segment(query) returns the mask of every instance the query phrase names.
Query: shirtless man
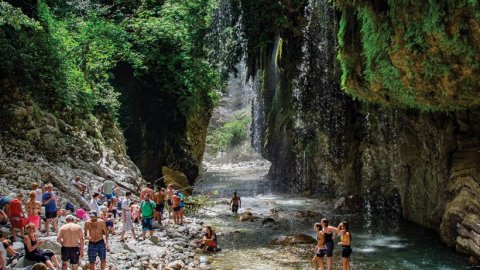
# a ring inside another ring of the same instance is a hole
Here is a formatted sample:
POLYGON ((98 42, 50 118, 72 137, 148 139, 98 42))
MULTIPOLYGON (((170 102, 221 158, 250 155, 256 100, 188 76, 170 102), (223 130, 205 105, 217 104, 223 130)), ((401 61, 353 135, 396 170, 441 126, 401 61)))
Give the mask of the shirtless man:
POLYGON ((165 199, 165 189, 163 188, 158 187, 158 189, 154 196, 154 201, 156 205, 154 218, 160 225, 161 223, 162 217, 164 209, 165 199))
POLYGON ((169 184, 167 187, 167 205, 169 206, 168 211, 169 219, 171 218, 172 206, 172 197, 174 193, 174 189, 172 184, 169 184))
POLYGON ((97 211, 89 211, 90 220, 85 223, 85 231, 84 229, 85 239, 89 240, 88 247, 88 257, 90 265, 90 270, 95 270, 95 265, 97 254, 101 261, 101 270, 105 270, 106 264, 106 251, 108 247, 108 233, 105 222, 102 220, 97 218, 97 211), (105 240, 103 236, 103 235, 105 235, 105 240))
POLYGON ((234 191, 233 196, 230 202, 232 213, 237 214, 238 212, 238 210, 241 206, 241 201, 240 196, 238 196, 236 191, 234 191))
POLYGON ((325 236, 322 229, 322 225, 319 223, 315 223, 314 226, 317 236, 317 244, 315 248, 315 254, 312 260, 314 267, 315 270, 318 270, 318 265, 320 265, 321 269, 321 270, 325 270, 324 262, 323 257, 325 256, 326 252, 325 240, 325 236))
POLYGON ((74 223, 75 219, 73 215, 67 215, 66 220, 66 224, 60 227, 58 236, 57 237, 57 241, 62 245, 61 249, 62 267, 63 270, 67 270, 69 261, 72 266, 72 270, 77 270, 80 259, 83 258, 84 242, 83 232, 81 226, 74 223))
POLYGON ((180 217, 181 219, 180 213, 181 209, 180 205, 181 199, 176 193, 174 193, 171 198, 173 211, 174 221, 175 224, 180 224, 180 217))
POLYGON ((141 191, 140 195, 140 199, 143 200, 145 199, 146 195, 148 195, 151 197, 149 198, 154 198, 154 189, 153 191, 154 186, 152 184, 148 184, 147 187, 143 188, 141 191))

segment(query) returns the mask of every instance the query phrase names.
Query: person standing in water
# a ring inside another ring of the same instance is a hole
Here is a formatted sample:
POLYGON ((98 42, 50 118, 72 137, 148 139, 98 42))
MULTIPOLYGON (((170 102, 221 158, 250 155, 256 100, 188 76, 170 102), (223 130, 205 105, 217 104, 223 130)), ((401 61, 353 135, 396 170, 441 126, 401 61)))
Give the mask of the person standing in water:
POLYGON ((233 196, 230 202, 232 213, 237 214, 238 214, 238 210, 241 206, 241 201, 240 196, 238 196, 236 191, 234 191, 233 196))
POLYGON ((337 229, 339 233, 341 236, 341 240, 338 244, 342 246, 342 264, 343 270, 350 270, 350 261, 349 259, 352 252, 351 243, 351 235, 349 227, 349 223, 346 221, 342 221, 339 225, 337 229))
POLYGON ((325 238, 326 254, 327 258, 326 258, 328 270, 332 270, 332 259, 334 247, 334 243, 333 241, 337 236, 337 228, 332 226, 329 226, 329 222, 328 219, 324 218, 321 221, 322 230, 325 238))
POLYGON ((325 255, 327 250, 325 244, 325 236, 323 232, 322 227, 320 223, 315 223, 314 226, 317 236, 317 244, 315 250, 315 254, 312 260, 314 267, 315 270, 318 270, 318 266, 320 265, 321 270, 325 270, 324 262, 323 258, 325 255))

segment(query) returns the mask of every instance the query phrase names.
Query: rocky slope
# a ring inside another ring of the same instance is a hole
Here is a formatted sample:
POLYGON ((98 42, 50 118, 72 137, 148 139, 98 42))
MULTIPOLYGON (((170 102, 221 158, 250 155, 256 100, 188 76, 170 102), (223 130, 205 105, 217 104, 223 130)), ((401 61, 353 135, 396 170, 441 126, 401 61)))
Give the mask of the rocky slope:
MULTIPOLYGON (((368 54, 352 50, 356 48, 369 49, 366 39, 360 39, 360 32, 353 32, 351 23, 347 31, 340 22, 340 56, 345 58, 339 67, 334 59, 337 47, 335 19, 349 21, 353 13, 335 11, 326 1, 284 1, 278 5, 270 5, 264 0, 255 4, 244 1, 243 23, 248 41, 248 61, 251 73, 258 80, 260 101, 256 105, 260 113, 252 118, 259 122, 262 155, 272 162, 270 177, 280 189, 332 197, 352 195, 356 202, 368 207, 376 213, 400 213, 407 219, 438 231, 443 241, 461 252, 480 258, 479 220, 480 208, 478 168, 478 124, 479 110, 475 105, 475 91, 466 102, 455 102, 466 91, 456 83, 447 88, 435 83, 434 97, 446 97, 443 92, 452 90, 452 99, 429 98, 426 88, 418 87, 415 101, 392 96, 380 98, 390 88, 384 87, 379 90, 372 86, 374 76, 383 76, 378 66, 368 66, 372 75, 364 78, 361 64, 352 57, 368 54), (431 113, 423 112, 417 108, 432 108, 437 109, 470 107, 454 113, 440 112, 431 113), (339 81, 342 74, 342 85, 354 96, 362 98, 362 103, 342 93, 339 81), (265 31, 254 26, 254 22, 263 21, 261 25, 269 25, 265 31), (257 43, 259 35, 262 41, 257 43)), ((424 86, 430 80, 436 82, 447 79, 436 76, 431 77, 415 74, 411 82, 406 75, 401 82, 409 87, 422 78, 424 86)), ((391 24, 382 25, 382 13, 373 19, 384 27, 375 28, 377 32, 388 31, 391 24)), ((372 5, 366 1, 354 4, 344 4, 349 8, 368 8, 372 5)), ((459 58, 451 58, 458 65, 459 58)), ((432 50, 422 52, 427 56, 432 50)), ((362 18, 364 22, 374 18, 362 18)), ((394 84, 396 77, 390 77, 394 84)))
POLYGON ((41 107, 32 99, 20 89, 5 83, 1 86, 3 93, 0 97, 0 125, 1 129, 0 138, 1 151, 0 156, 0 174, 2 195, 21 190, 29 190, 32 182, 43 182, 52 181, 56 187, 60 189, 63 198, 76 204, 82 204, 77 192, 71 188, 69 180, 79 174, 84 182, 96 190, 104 180, 107 174, 113 176, 114 180, 133 190, 138 190, 144 182, 138 169, 126 154, 124 138, 114 120, 105 116, 82 118, 67 110, 62 113, 53 114, 45 107, 41 107))

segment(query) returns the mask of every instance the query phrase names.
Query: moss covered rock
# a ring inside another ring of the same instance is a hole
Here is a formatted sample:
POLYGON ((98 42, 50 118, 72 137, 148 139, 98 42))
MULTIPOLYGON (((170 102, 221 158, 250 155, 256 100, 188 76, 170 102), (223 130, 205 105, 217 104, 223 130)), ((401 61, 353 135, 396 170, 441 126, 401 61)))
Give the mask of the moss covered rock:
POLYGON ((342 88, 349 94, 358 99, 379 104, 416 108, 433 111, 444 110, 454 110, 472 107, 480 104, 480 81, 477 75, 480 70, 480 8, 477 1, 418 1, 414 2, 398 1, 351 1, 337 0, 336 4, 341 13, 338 32, 338 58, 341 64, 342 74, 342 88))

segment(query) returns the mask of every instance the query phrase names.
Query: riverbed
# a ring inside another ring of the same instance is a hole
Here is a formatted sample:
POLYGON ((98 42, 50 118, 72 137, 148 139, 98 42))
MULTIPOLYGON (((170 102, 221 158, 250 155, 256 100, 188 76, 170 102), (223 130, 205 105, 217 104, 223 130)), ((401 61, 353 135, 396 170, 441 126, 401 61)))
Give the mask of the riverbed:
MULTIPOLYGON (((267 170, 263 168, 214 169, 203 173, 196 185, 194 194, 211 194, 215 204, 200 213, 196 216, 214 227, 219 237, 219 245, 223 250, 217 254, 201 256, 203 268, 227 270, 232 269, 313 269, 311 262, 314 252, 314 244, 305 244, 287 247, 271 245, 270 241, 277 236, 300 233, 315 236, 312 225, 319 221, 322 216, 328 217, 335 226, 344 219, 350 220, 353 252, 351 258, 351 268, 355 270, 378 269, 404 270, 419 269, 431 270, 470 269, 465 258, 444 246, 434 232, 405 221, 361 214, 351 215, 338 215, 333 213, 333 202, 315 197, 303 197, 295 195, 273 193, 271 187, 265 177, 267 170), (243 203, 238 213, 249 211, 258 218, 252 222, 241 222, 230 211, 226 201, 230 199, 234 191, 237 191, 243 203), (262 224, 262 220, 272 215, 276 221, 262 224), (314 215, 303 217, 297 213, 321 213, 320 217, 314 215)), ((341 247, 336 245, 334 253, 334 269, 341 269, 340 262, 341 247)))

